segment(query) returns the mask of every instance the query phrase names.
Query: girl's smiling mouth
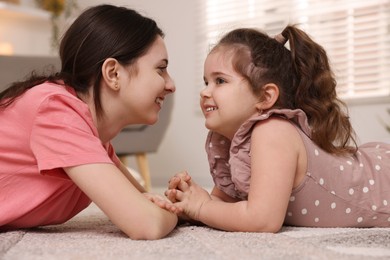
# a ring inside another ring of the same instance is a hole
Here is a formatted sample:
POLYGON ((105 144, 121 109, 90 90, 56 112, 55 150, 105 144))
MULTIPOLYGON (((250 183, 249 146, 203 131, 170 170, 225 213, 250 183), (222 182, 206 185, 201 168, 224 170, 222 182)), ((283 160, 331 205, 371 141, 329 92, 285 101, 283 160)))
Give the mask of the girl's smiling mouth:
POLYGON ((218 107, 214 106, 209 106, 211 107, 206 107, 205 110, 207 112, 213 111, 218 109, 218 107))

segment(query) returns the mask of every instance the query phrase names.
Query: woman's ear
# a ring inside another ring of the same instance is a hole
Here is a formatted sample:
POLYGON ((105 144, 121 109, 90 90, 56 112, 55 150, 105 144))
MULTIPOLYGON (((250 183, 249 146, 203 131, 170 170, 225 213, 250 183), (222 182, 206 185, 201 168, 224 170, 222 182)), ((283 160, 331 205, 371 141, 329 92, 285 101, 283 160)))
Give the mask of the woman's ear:
POLYGON ((104 61, 101 69, 102 71, 102 81, 103 79, 106 84, 105 85, 115 91, 118 91, 120 88, 119 81, 119 77, 118 73, 120 64, 119 63, 116 59, 113 58, 109 58, 104 61))
POLYGON ((277 101, 279 97, 279 88, 276 84, 272 83, 267 83, 262 89, 263 93, 263 97, 261 101, 260 102, 256 104, 256 108, 260 111, 263 111, 272 108, 277 101))

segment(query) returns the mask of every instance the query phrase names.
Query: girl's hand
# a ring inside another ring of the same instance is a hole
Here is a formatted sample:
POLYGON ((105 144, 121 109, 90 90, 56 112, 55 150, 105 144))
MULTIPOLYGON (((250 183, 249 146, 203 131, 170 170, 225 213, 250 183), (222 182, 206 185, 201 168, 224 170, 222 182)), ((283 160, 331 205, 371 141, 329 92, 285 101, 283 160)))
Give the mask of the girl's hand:
POLYGON ((170 179, 168 183, 168 190, 164 192, 166 193, 165 194, 170 201, 172 202, 176 202, 175 194, 172 192, 168 192, 169 189, 170 190, 180 190, 182 191, 188 189, 188 184, 191 180, 191 176, 185 171, 177 174, 170 179))
POLYGON ((209 193, 201 187, 191 180, 188 182, 181 181, 177 187, 183 185, 184 189, 170 189, 165 192, 165 194, 172 202, 172 198, 176 201, 174 204, 177 208, 176 214, 180 214, 179 216, 183 218, 189 218, 198 221, 199 217, 200 211, 203 205, 212 199, 209 193))

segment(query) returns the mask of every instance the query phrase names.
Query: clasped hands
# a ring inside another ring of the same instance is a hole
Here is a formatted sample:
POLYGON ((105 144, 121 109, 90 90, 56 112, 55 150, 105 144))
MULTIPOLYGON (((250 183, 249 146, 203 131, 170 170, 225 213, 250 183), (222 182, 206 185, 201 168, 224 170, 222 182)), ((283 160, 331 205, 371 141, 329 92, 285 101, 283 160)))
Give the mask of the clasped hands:
POLYGON ((170 179, 168 183, 168 188, 164 193, 168 200, 161 197, 155 196, 150 196, 146 195, 150 200, 160 207, 169 211, 176 214, 183 219, 187 220, 191 220, 200 221, 199 217, 202 206, 206 203, 212 199, 208 192, 194 182, 189 174, 185 171, 177 174, 170 179))

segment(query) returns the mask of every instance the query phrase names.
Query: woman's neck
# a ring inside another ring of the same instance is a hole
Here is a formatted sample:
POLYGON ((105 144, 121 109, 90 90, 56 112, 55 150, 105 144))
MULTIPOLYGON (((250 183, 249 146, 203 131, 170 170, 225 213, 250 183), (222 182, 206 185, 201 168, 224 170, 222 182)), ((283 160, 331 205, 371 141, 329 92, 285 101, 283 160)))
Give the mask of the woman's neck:
POLYGON ((111 122, 114 120, 110 120, 110 116, 109 116, 104 113, 100 116, 97 115, 93 98, 93 94, 89 93, 90 94, 85 94, 77 93, 78 96, 82 101, 86 103, 89 108, 92 118, 94 124, 98 132, 99 139, 100 139, 103 144, 104 144, 110 141, 120 132, 122 127, 118 126, 115 122, 111 122))

